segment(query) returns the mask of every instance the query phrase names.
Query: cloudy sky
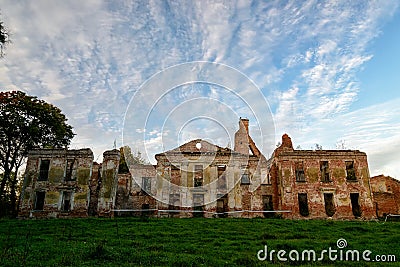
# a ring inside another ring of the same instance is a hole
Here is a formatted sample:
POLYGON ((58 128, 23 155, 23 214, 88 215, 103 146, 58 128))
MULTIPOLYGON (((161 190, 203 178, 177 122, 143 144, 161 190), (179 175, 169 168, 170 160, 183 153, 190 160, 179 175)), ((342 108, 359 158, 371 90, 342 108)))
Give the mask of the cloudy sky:
MULTIPOLYGON (((145 143, 151 162, 154 154, 174 147, 193 138, 203 138, 224 147, 232 144, 232 134, 236 129, 239 116, 248 117, 257 144, 270 140, 273 148, 284 132, 290 135, 295 146, 311 150, 317 142, 325 149, 334 149, 338 146, 365 151, 368 155, 371 175, 385 174, 400 178, 400 64, 400 2, 387 0, 377 1, 131 1, 28 1, 2 0, 1 5, 1 18, 12 33, 12 41, 0 63, 0 86, 2 90, 22 90, 45 100, 61 108, 77 134, 72 143, 71 148, 91 147, 99 160, 104 150, 139 140, 145 143), (220 67, 215 71, 196 71, 198 61, 210 63, 220 67), (196 77, 180 80, 179 74, 189 78, 191 71, 196 77), (178 66, 190 66, 190 70, 181 70, 178 66)), ((261 148, 266 155, 270 155, 272 147, 267 144, 261 148)))

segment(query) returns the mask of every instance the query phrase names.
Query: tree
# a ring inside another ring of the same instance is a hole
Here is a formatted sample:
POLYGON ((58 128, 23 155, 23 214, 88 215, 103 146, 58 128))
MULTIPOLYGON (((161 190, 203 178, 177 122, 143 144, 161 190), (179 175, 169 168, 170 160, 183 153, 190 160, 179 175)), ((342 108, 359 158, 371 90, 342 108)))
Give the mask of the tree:
POLYGON ((335 147, 336 145, 336 149, 341 150, 345 150, 349 149, 347 147, 346 141, 344 140, 340 140, 336 143, 335 147))
POLYGON ((0 92, 0 169, 3 173, 0 182, 0 213, 5 210, 2 205, 10 205, 13 215, 16 215, 17 209, 16 202, 17 198, 18 172, 29 150, 40 147, 53 148, 60 148, 67 147, 74 135, 71 126, 66 123, 67 119, 62 113, 60 109, 34 96, 29 96, 20 91, 11 91, 9 92, 0 92), (5 200, 9 198, 9 203, 5 200))
POLYGON ((9 32, 7 28, 5 27, 3 22, 1 20, 0 23, 0 57, 3 57, 4 55, 4 50, 6 45, 10 42, 9 37, 9 32))
POLYGON ((142 153, 139 151, 135 152, 137 153, 132 153, 131 149, 129 146, 125 146, 120 148, 120 152, 121 156, 119 166, 119 173, 128 173, 129 171, 128 164, 129 162, 129 166, 134 165, 143 165, 150 164, 147 160, 142 157, 142 153))
POLYGON ((322 148, 323 150, 322 145, 316 143, 315 146, 315 150, 322 150, 322 148))

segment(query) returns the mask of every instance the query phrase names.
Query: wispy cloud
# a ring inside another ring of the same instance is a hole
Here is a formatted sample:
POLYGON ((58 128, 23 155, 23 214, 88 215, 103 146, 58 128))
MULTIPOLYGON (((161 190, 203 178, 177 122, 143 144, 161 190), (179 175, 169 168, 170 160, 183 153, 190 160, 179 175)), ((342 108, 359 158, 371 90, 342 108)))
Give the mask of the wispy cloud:
MULTIPOLYGON (((6 24, 11 29, 13 42, 0 66, 0 86, 5 90, 21 89, 38 96, 60 107, 68 117, 78 135, 74 140, 74 146, 89 146, 104 149, 109 148, 115 139, 120 144, 125 113, 131 98, 142 84, 154 74, 170 66, 184 62, 201 60, 227 64, 241 71, 257 84, 269 102, 273 111, 278 134, 291 131, 296 137, 307 135, 308 140, 324 140, 323 133, 335 140, 342 138, 354 139, 339 133, 335 136, 327 133, 324 127, 333 127, 323 123, 345 115, 359 97, 360 85, 356 75, 374 55, 367 49, 375 37, 379 37, 382 26, 391 18, 398 9, 399 3, 391 1, 275 1, 124 1, 6 1, 2 5, 2 14, 6 24)), ((232 98, 222 97, 218 90, 202 91, 204 96, 232 103, 237 114, 251 116, 243 103, 232 98)), ((359 121, 357 132, 373 131, 382 125, 359 121)), ((202 109, 217 110, 183 105, 179 112, 184 114, 201 113, 202 109)), ((181 90, 176 99, 200 96, 189 90, 181 90)), ((225 120, 233 123, 231 131, 236 129, 237 118, 233 116, 225 120)), ((151 141, 154 148, 160 140, 160 135, 155 135, 151 141)), ((394 134, 398 128, 386 129, 394 134)), ((193 128, 187 136, 195 136, 193 128)))

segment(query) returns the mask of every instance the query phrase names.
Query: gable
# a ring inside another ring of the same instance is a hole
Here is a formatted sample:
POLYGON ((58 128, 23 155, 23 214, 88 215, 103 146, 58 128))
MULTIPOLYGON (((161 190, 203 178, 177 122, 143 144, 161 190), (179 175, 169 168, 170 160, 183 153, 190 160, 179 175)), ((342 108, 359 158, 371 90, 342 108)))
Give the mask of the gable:
POLYGON ((191 141, 190 141, 172 150, 165 152, 166 154, 169 153, 213 153, 220 152, 231 153, 232 151, 231 149, 227 148, 223 148, 211 143, 201 139, 196 139, 191 141))

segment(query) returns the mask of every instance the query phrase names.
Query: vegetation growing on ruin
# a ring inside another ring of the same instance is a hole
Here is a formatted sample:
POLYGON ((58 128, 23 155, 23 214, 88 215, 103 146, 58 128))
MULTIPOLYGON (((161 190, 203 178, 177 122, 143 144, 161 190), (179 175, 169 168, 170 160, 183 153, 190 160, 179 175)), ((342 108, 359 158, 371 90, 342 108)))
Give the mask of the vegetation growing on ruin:
MULTIPOLYGON (((189 219, 125 218, 103 219, 89 218, 87 219, 18 220, 0 220, 0 266, 7 266, 264 266, 272 263, 268 261, 260 262, 257 258, 257 252, 267 245, 269 250, 302 250, 311 249, 319 252, 330 247, 337 249, 336 241, 342 237, 347 240, 347 249, 368 250, 372 251, 371 257, 380 254, 394 254, 400 261, 400 222, 393 222, 327 221, 313 220, 307 221, 268 219, 213 219, 195 218, 189 219)), ((327 259, 315 262, 311 265, 322 266, 375 266, 376 263, 341 261, 333 262, 327 259)), ((310 262, 289 262, 285 265, 298 265, 309 266, 310 262)), ((395 262, 383 266, 396 266, 395 262)), ((274 264, 280 263, 275 256, 274 264)))

